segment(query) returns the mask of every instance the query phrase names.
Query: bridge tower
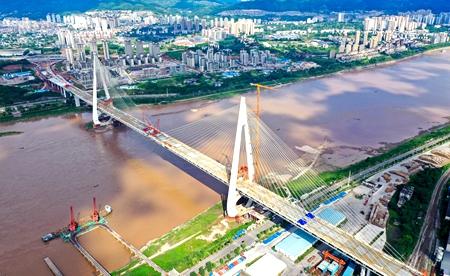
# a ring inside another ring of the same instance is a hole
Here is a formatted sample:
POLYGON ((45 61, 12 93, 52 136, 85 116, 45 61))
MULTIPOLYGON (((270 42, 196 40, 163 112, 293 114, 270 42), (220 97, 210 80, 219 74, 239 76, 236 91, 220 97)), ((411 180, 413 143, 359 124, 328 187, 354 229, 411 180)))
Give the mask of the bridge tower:
POLYGON ((96 69, 97 54, 95 51, 93 54, 93 89, 92 100, 92 112, 94 128, 96 126, 102 125, 101 124, 99 120, 98 108, 97 89, 97 73, 96 75, 97 67, 96 69))
MULTIPOLYGON (((100 75, 100 79, 101 77, 102 84, 105 94, 105 101, 109 101, 111 99, 107 84, 107 75, 105 71, 106 70, 105 67, 103 67, 99 60, 97 56, 97 54, 95 54, 94 59, 95 59, 94 62, 99 63, 99 68, 98 68, 100 75)), ((108 80, 109 82, 109 79, 108 80)))
POLYGON ((248 173, 248 181, 254 181, 255 173, 255 169, 254 165, 252 148, 251 144, 250 133, 248 122, 246 101, 245 97, 241 97, 236 134, 233 155, 229 184, 227 203, 227 214, 229 217, 233 217, 237 216, 237 211, 236 204, 239 199, 239 195, 237 191, 237 182, 239 175, 239 163, 240 153, 242 141, 242 133, 244 133, 244 137, 246 156, 247 165, 248 173))
POLYGON ((101 65, 101 64, 97 56, 97 52, 93 52, 93 56, 92 60, 93 64, 93 106, 92 104, 93 112, 93 120, 94 126, 102 125, 98 118, 99 117, 98 110, 98 91, 97 70, 99 73, 100 77, 105 94, 105 103, 111 103, 111 99, 107 84, 106 76, 106 72, 103 71, 105 70, 101 65))
POLYGON ((72 232, 76 231, 76 230, 78 226, 78 224, 75 219, 73 211, 73 207, 71 205, 70 207, 70 223, 68 227, 70 229, 68 230, 72 232))

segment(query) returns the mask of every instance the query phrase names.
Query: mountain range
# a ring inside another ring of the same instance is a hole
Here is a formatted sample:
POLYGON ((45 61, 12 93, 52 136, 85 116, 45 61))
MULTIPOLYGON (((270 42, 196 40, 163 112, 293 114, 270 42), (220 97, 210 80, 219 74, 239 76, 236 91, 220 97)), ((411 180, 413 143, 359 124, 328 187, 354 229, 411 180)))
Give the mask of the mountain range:
POLYGON ((430 9, 435 12, 450 11, 450 0, 338 0, 252 0, 248 1, 232 0, 122 0, 78 0, 74 1, 62 0, 38 0, 16 1, 1 0, 0 13, 1 17, 10 16, 27 16, 31 18, 42 18, 48 13, 82 12, 94 9, 118 9, 151 10, 157 12, 177 12, 197 14, 214 14, 223 10, 236 9, 258 9, 272 11, 286 11, 291 10, 309 12, 348 11, 361 10, 381 10, 389 12, 409 11, 421 9, 430 9))

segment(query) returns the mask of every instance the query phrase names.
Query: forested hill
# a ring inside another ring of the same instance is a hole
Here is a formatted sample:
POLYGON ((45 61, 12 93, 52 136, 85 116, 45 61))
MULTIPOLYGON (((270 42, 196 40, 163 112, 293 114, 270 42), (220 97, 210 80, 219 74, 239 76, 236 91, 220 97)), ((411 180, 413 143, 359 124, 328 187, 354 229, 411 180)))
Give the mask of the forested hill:
POLYGON ((77 0, 73 1, 67 0, 29 0, 25 1, 15 0, 0 0, 0 17, 11 16, 27 16, 31 18, 41 18, 45 17, 47 13, 60 13, 78 11, 82 12, 87 10, 98 9, 123 9, 150 10, 158 12, 190 12, 200 14, 213 14, 217 12, 229 9, 258 9, 272 11, 285 11, 289 10, 318 12, 364 10, 382 10, 390 12, 409 11, 421 9, 430 9, 435 12, 450 11, 450 0, 337 0, 253 0, 249 1, 233 0, 166 0, 162 1, 158 0, 77 0))
POLYGON ((272 11, 301 10, 299 11, 343 11, 366 10, 380 10, 392 12, 406 11, 410 11, 422 9, 430 9, 435 12, 450 11, 450 0, 337 0, 255 0, 253 1, 246 1, 235 4, 233 8, 242 9, 260 9, 272 11))

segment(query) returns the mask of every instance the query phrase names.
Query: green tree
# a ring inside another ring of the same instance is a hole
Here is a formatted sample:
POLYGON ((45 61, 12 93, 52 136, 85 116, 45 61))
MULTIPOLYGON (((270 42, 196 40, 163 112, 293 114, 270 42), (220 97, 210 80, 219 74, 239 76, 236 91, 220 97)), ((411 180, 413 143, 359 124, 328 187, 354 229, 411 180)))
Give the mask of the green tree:
POLYGON ((204 267, 201 266, 199 269, 199 274, 202 276, 206 275, 205 274, 205 270, 204 267))
POLYGON ((212 264, 209 260, 205 265, 206 269, 208 272, 212 272, 213 268, 213 262, 212 264))

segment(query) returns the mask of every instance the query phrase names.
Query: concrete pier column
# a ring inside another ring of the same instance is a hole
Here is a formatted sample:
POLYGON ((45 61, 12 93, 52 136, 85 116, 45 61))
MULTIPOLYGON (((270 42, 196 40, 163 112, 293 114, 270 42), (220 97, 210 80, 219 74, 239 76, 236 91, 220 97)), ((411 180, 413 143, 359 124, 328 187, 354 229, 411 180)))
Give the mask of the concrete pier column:
POLYGON ((75 105, 76 107, 80 107, 81 103, 80 105, 80 98, 78 96, 74 95, 75 105))

